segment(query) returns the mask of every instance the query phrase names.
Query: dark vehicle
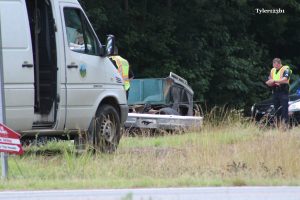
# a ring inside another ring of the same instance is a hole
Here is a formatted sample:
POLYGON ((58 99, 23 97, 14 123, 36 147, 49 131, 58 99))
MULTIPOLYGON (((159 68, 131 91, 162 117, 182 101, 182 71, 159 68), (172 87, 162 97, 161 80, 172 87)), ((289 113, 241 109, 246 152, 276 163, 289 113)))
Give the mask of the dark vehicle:
MULTIPOLYGON (((299 124, 300 122, 300 79, 298 78, 297 80, 292 83, 290 87, 289 104, 289 114, 291 123, 295 124, 299 124)), ((271 98, 262 101, 253 105, 251 109, 251 114, 252 116, 255 120, 257 122, 264 120, 266 116, 272 117, 276 114, 276 110, 275 109, 271 98)), ((272 119, 270 119, 269 123, 272 123, 272 119)))
POLYGON ((129 114, 124 127, 131 128, 171 129, 182 128, 188 128, 192 126, 200 126, 203 118, 199 116, 199 112, 194 109, 194 105, 193 98, 194 92, 188 84, 186 80, 179 76, 171 72, 167 78, 157 78, 137 79, 131 80, 131 88, 129 92, 129 97, 128 101, 129 109, 129 114))

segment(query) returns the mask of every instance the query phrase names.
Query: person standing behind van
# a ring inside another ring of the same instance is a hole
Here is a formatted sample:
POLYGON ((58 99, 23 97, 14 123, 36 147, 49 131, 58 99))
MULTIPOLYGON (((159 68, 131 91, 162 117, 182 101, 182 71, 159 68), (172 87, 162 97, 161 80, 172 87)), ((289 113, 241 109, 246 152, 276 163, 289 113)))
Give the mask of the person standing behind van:
POLYGON ((119 55, 118 54, 118 50, 116 46, 115 48, 114 55, 109 57, 111 58, 110 59, 114 65, 115 65, 122 77, 124 82, 124 87, 126 92, 126 96, 128 100, 128 95, 130 88, 130 79, 131 81, 134 77, 134 75, 127 60, 122 57, 119 55))

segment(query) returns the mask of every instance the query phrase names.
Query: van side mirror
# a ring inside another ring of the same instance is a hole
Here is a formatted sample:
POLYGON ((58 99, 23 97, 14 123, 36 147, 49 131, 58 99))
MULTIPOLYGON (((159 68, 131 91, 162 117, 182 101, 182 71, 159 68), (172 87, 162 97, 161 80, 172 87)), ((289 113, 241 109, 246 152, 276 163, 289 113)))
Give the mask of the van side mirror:
POLYGON ((106 47, 105 45, 106 56, 109 56, 114 55, 115 49, 115 39, 114 35, 108 35, 107 40, 106 47))

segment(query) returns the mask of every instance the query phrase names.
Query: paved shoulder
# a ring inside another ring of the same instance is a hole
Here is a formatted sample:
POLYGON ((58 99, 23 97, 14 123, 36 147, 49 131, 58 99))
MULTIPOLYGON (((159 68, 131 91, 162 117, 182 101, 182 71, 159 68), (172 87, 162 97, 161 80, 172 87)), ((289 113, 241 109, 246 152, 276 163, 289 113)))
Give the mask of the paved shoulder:
POLYGON ((217 200, 215 199, 229 200, 300 200, 300 187, 202 187, 200 188, 166 188, 144 189, 119 189, 97 190, 61 190, 39 191, 8 191, 0 192, 0 199, 11 200, 21 199, 24 200, 77 200, 141 200, 200 200, 217 200))

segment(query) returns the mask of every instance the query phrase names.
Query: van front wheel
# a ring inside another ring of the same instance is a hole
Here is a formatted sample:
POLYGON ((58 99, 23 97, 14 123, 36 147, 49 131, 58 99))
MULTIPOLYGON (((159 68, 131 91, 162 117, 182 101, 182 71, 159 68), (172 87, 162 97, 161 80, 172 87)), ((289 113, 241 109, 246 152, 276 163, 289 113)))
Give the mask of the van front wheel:
POLYGON ((110 105, 104 104, 105 105, 101 105, 97 111, 95 121, 94 119, 94 124, 93 128, 94 132, 93 136, 94 140, 93 144, 96 151, 99 150, 102 152, 109 153, 114 152, 117 148, 119 141, 121 137, 120 130, 120 118, 115 108, 114 107, 110 105))

